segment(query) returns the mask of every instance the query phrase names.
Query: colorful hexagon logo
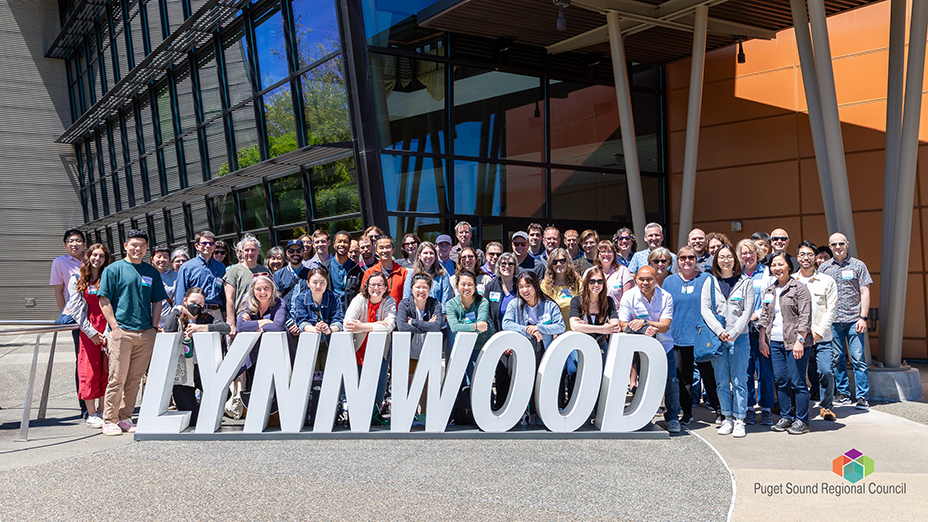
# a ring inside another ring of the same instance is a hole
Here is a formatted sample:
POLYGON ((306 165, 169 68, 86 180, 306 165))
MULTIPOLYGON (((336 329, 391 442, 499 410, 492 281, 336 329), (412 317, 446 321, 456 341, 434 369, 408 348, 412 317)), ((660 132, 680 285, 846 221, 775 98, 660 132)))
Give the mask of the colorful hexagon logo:
POLYGON ((855 449, 852 449, 833 460, 833 472, 854 484, 874 472, 874 460, 855 449))

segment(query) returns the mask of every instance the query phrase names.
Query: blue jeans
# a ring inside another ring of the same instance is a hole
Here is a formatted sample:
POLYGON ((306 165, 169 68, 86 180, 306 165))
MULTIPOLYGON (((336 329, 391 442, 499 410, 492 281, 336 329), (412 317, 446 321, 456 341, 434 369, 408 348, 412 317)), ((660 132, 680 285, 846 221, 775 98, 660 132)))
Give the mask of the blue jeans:
POLYGON ((833 364, 836 393, 859 399, 866 399, 869 391, 869 386, 866 359, 864 353, 864 333, 856 333, 856 322, 844 323, 834 322, 832 326, 833 342, 833 364), (846 367, 847 358, 845 352, 845 343, 854 368, 856 391, 856 397, 849 392, 849 382, 846 367))
POLYGON ((665 421, 678 420, 681 413, 679 394, 679 381, 676 374, 676 366, 674 350, 666 351, 667 365, 667 376, 664 399, 665 409, 664 417, 665 421))
POLYGON ((809 392, 806 382, 806 371, 810 348, 805 349, 802 358, 795 359, 792 351, 787 351, 782 342, 770 341, 770 353, 777 389, 781 417, 790 420, 797 419, 809 425, 809 392))
POLYGON ((747 376, 746 368, 750 352, 750 343, 745 333, 735 339, 734 343, 725 343, 722 355, 711 360, 716 382, 716 387, 720 406, 721 414, 728 418, 734 417, 741 420, 745 419, 747 407, 747 388, 746 384, 747 376))
POLYGON ((835 389, 835 381, 832 368, 833 353, 832 342, 816 343, 811 349, 812 349, 816 362, 817 370, 816 380, 811 381, 814 383, 817 382, 819 387, 820 407, 830 409, 833 407, 833 400, 835 389))
POLYGON ((750 345, 750 354, 747 366, 747 406, 752 407, 756 404, 760 404, 762 408, 769 409, 774 406, 774 383, 773 370, 770 359, 759 352, 759 336, 754 333, 749 333, 750 345), (757 377, 755 382, 755 373, 757 377))

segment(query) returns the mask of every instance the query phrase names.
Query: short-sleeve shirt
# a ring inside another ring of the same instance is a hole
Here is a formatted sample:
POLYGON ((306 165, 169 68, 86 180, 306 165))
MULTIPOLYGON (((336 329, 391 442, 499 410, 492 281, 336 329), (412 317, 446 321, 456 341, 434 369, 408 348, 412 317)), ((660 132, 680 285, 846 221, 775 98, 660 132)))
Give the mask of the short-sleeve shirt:
MULTIPOLYGON (((641 267, 648 266, 648 257, 652 251, 648 249, 645 249, 637 252, 633 255, 631 260, 628 265, 629 272, 634 276, 641 267)), ((674 273, 676 264, 676 254, 671 253, 671 263, 668 269, 668 273, 674 273)))
POLYGON ((49 285, 64 285, 64 292, 65 302, 67 303, 69 296, 68 287, 68 283, 72 275, 79 274, 80 268, 82 264, 82 260, 66 254, 55 258, 52 263, 50 275, 49 285))
POLYGON ((861 300, 860 287, 872 284, 872 280, 866 265, 858 259, 849 256, 839 264, 834 258, 827 261, 820 266, 819 271, 833 278, 837 284, 838 294, 836 323, 847 323, 856 322, 860 316, 870 312, 860 310, 861 300))
POLYGON ((238 263, 228 269, 224 277, 224 281, 235 289, 235 303, 234 301, 235 310, 239 309, 243 297, 253 286, 254 277, 261 274, 271 277, 270 270, 265 266, 258 264, 253 268, 249 269, 244 263, 238 263))
MULTIPOLYGON (((582 296, 578 295, 572 298, 570 302, 569 318, 575 317, 589 324, 606 324, 612 319, 618 319, 618 314, 616 306, 611 298, 607 299, 603 306, 600 306, 600 314, 581 314, 582 296)), ((605 334, 589 334, 595 339, 597 343, 601 345, 607 341, 609 336, 605 334)), ((564 323, 570 323, 568 318, 564 323)))
MULTIPOLYGON (((651 300, 649 301, 641 294, 640 289, 636 287, 625 293, 622 298, 619 310, 619 320, 626 323, 636 319, 643 319, 651 321, 656 321, 673 318, 673 300, 669 293, 664 291, 659 287, 655 287, 651 300)), ((665 349, 665 353, 673 349, 673 337, 668 333, 657 333, 655 337, 665 349)))
POLYGON ((123 259, 107 266, 102 273, 98 296, 105 297, 110 300, 119 327, 125 330, 138 331, 151 329, 152 305, 167 298, 160 273, 152 265, 143 262, 135 264, 123 259))
POLYGON ((178 277, 176 287, 176 295, 183 296, 189 288, 198 287, 204 289, 206 303, 210 305, 217 305, 222 303, 224 299, 224 294, 222 290, 223 278, 226 273, 226 267, 219 261, 212 257, 208 263, 201 255, 197 255, 183 264, 178 271, 178 277))

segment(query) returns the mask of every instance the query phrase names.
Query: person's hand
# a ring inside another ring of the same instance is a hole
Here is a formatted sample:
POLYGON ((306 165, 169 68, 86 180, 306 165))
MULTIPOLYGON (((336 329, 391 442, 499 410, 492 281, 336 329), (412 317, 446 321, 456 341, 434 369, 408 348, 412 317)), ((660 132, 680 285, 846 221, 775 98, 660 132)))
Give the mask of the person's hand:
POLYGON ((527 325, 525 329, 526 333, 531 336, 535 336, 538 332, 538 329, 536 325, 527 325))
POLYGON ((475 323, 475 327, 476 331, 481 332, 486 332, 488 328, 488 326, 487 322, 483 321, 478 321, 480 322, 475 323))
POLYGON ((621 333, 622 331, 621 326, 617 323, 613 324, 609 324, 609 331, 606 333, 621 333))
POLYGON ((263 327, 269 324, 273 324, 273 321, 268 319, 260 319, 256 322, 258 323, 259 331, 263 332, 263 327))
POLYGON ((359 320, 349 320, 344 322, 345 330, 345 331, 350 332, 354 332, 358 331, 359 320))
POLYGON ((313 325, 308 325, 303 328, 303 332, 314 333, 318 333, 318 327, 313 325))
POLYGON ((321 321, 319 321, 316 325, 316 330, 319 332, 326 334, 331 334, 331 330, 327 324, 321 321))
POLYGON ((645 333, 646 336, 655 337, 658 332, 657 328, 653 326, 649 325, 646 330, 645 333))
POLYGON ((512 354, 512 350, 510 349, 508 349, 503 352, 503 356, 511 356, 512 354))
POLYGON ((770 357, 770 349, 768 343, 761 337, 759 340, 759 350, 761 354, 768 358, 770 357))
MULTIPOLYGON (((412 323, 412 318, 408 318, 407 320, 407 324, 411 325, 412 323)), ((434 316, 432 320, 429 321, 433 321, 434 320, 434 316)))
POLYGON ((292 335, 299 335, 300 331, 298 325, 294 324, 291 324, 288 328, 289 333, 292 335))
POLYGON ((186 327, 185 332, 187 336, 191 335, 192 333, 201 332, 208 332, 208 326, 200 324, 191 324, 186 327))
POLYGON ((732 339, 733 340, 731 336, 727 331, 723 331, 721 335, 719 337, 721 341, 726 342, 732 342, 732 339))
POLYGON ((868 331, 867 322, 866 320, 862 319, 858 319, 857 323, 856 324, 856 328, 855 328, 857 333, 864 333, 868 331))
POLYGON ((632 319, 634 320, 628 322, 628 324, 629 328, 633 331, 637 331, 641 329, 644 325, 644 321, 641 319, 632 319))
POLYGON ((543 342, 543 337, 541 333, 536 329, 535 333, 533 335, 535 339, 539 342, 543 342))
POLYGON ((801 341, 796 341, 793 351, 793 355, 794 359, 801 359, 804 354, 804 343, 801 341))
POLYGON ((437 322, 439 316, 437 315, 433 315, 429 320, 429 322, 433 322, 431 323, 437 322))
POLYGON ((237 334, 237 329, 234 323, 235 322, 230 322, 229 327, 230 325, 230 332, 229 334, 230 338, 234 338, 237 334))
POLYGON ((101 345, 105 340, 105 339, 100 333, 96 333, 91 339, 92 342, 96 345, 101 345))
POLYGON ((751 316, 750 321, 753 322, 758 320, 759 318, 759 316, 757 312, 754 312, 751 316))

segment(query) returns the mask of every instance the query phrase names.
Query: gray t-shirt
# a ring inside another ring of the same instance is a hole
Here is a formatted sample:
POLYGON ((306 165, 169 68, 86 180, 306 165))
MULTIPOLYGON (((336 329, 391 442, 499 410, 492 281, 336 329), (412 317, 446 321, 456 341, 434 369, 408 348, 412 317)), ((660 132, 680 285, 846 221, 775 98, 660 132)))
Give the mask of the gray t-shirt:
POLYGON ((264 266, 259 264, 250 270, 244 263, 239 263, 229 267, 223 279, 225 283, 231 286, 235 289, 235 310, 239 309, 243 296, 252 288, 254 277, 258 275, 266 275, 271 278, 270 270, 264 266))

